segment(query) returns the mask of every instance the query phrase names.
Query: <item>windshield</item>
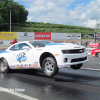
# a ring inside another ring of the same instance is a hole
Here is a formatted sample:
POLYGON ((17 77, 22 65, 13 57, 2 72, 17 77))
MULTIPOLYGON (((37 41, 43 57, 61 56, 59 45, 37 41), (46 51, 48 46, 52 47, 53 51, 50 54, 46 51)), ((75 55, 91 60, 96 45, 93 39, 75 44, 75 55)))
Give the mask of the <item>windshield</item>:
POLYGON ((51 44, 53 42, 47 41, 30 41, 32 42, 28 42, 36 48, 41 47, 45 47, 46 44, 51 44))

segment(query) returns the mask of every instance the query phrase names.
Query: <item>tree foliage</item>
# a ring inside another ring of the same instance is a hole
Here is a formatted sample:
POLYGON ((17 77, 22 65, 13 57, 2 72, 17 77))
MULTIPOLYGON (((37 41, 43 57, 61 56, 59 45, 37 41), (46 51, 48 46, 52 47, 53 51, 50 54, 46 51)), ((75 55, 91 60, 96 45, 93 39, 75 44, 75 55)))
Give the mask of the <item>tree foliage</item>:
POLYGON ((10 10, 11 12, 11 20, 12 24, 25 22, 27 20, 28 12, 29 11, 25 10, 24 5, 20 5, 16 2, 13 1, 15 0, 0 0, 0 31, 2 31, 1 28, 2 26, 2 30, 4 25, 9 26, 10 20, 10 10))
POLYGON ((45 23, 41 22, 26 22, 24 23, 20 23, 16 25, 12 25, 12 31, 23 32, 47 32, 62 33, 81 33, 90 34, 94 34, 94 29, 92 28, 90 28, 79 26, 66 25, 58 24, 45 23))

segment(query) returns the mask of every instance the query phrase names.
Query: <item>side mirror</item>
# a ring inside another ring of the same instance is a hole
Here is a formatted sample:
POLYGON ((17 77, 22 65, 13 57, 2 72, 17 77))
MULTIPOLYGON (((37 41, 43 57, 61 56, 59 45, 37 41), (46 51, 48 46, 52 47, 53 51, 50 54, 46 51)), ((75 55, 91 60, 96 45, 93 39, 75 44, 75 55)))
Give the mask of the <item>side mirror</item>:
POLYGON ((25 46, 21 48, 24 50, 29 50, 31 48, 27 46, 25 46))

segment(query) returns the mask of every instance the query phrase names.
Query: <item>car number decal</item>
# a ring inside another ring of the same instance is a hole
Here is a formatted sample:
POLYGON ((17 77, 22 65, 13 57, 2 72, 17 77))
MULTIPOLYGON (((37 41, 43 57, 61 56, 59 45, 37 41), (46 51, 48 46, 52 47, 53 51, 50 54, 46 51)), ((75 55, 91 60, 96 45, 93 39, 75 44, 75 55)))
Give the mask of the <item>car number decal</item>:
POLYGON ((19 53, 16 57, 17 61, 21 63, 26 61, 27 59, 26 53, 24 52, 19 53))

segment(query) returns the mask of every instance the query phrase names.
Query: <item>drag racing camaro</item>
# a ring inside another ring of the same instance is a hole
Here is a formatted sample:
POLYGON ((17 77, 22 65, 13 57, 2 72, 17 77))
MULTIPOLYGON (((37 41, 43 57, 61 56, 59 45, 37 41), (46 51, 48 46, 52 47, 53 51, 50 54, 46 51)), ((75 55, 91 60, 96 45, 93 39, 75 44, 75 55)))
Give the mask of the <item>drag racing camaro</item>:
POLYGON ((71 43, 53 43, 49 41, 41 40, 34 40, 32 41, 27 41, 19 42, 15 44, 14 44, 9 47, 4 51, 0 52, 0 71, 4 73, 7 73, 14 69, 31 69, 42 68, 45 74, 49 76, 53 76, 56 75, 59 69, 60 68, 69 66, 73 69, 80 69, 84 63, 88 61, 86 49, 85 47, 71 43))
POLYGON ((91 56, 94 57, 100 57, 100 47, 98 48, 92 49, 92 51, 91 56))

